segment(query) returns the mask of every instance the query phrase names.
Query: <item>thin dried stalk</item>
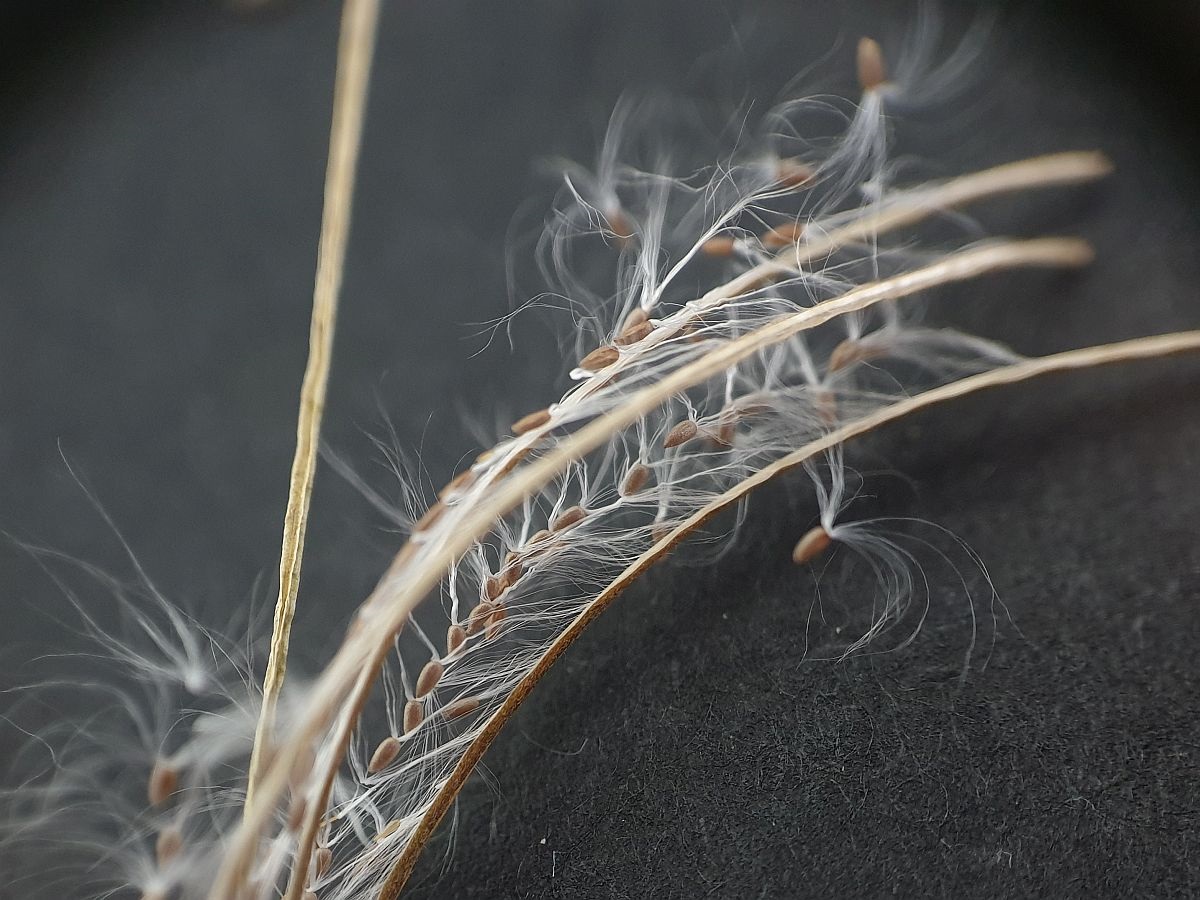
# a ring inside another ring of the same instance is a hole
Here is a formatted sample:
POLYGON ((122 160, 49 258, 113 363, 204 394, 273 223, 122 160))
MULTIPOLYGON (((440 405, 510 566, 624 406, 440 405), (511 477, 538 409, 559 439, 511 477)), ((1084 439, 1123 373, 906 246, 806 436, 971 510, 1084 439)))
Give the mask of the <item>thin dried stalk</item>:
POLYGON ((379 10, 380 0, 346 0, 343 11, 334 89, 333 112, 311 320, 308 360, 302 382, 295 451, 290 478, 279 571, 279 584, 269 656, 263 684, 263 697, 248 773, 246 808, 251 809, 257 784, 270 754, 276 709, 285 678, 291 627, 295 614, 305 536, 317 458, 320 429, 326 398, 337 310, 349 232, 353 194, 379 10))
POLYGON ((549 669, 582 633, 632 583, 671 552, 689 534, 766 483, 835 446, 864 435, 921 410, 985 390, 1020 382, 1048 374, 1200 351, 1200 330, 1162 335, 1079 349, 1024 361, 956 381, 915 395, 839 428, 785 456, 747 478, 689 517, 635 560, 592 600, 557 638, 493 714, 463 754, 449 779, 443 785, 393 868, 379 895, 380 900, 397 900, 425 846, 474 769, 497 735, 549 669))
MULTIPOLYGON (((664 401, 765 348, 840 316, 928 289, 970 279, 994 271, 1022 267, 1077 267, 1090 261, 1093 253, 1085 241, 1067 238, 1046 238, 1026 241, 995 242, 954 253, 926 267, 866 285, 742 335, 629 396, 624 403, 560 440, 554 449, 492 487, 491 495, 442 517, 436 527, 444 534, 434 553, 422 554, 420 545, 412 557, 404 551, 361 609, 360 627, 353 630, 310 693, 308 708, 259 785, 265 800, 248 811, 239 831, 231 838, 228 854, 210 895, 215 900, 231 897, 243 882, 259 839, 298 759, 337 720, 323 753, 328 762, 318 796, 327 798, 330 785, 378 671, 390 649, 392 637, 456 559, 493 528, 496 522, 568 467, 647 414, 664 401)), ((297 852, 297 865, 305 868, 323 811, 310 801, 297 852)), ((286 898, 298 897, 299 881, 294 880, 286 898)))

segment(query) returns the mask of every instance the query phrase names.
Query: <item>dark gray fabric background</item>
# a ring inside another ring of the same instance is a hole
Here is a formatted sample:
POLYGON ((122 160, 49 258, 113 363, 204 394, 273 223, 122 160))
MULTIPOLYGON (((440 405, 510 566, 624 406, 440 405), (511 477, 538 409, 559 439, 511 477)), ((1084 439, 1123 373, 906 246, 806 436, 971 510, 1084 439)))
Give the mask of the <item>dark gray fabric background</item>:
MULTIPOLYGON (((981 625, 975 666, 959 684, 970 633, 961 582, 931 553, 932 615, 911 648, 836 664, 805 657, 801 634, 814 580, 787 563, 788 548, 814 515, 800 483, 756 501, 738 550, 711 568, 688 556, 620 601, 538 689, 464 795, 453 845, 443 831, 414 883, 413 897, 1182 897, 1200 895, 1199 641, 1200 365, 1184 360, 1039 382, 924 416, 874 441, 860 463, 885 474, 870 481, 876 510, 945 525, 983 558, 1006 607, 981 625)), ((269 604, 305 348, 336 36, 336 5, 297 1, 251 16, 212 4, 9 7, 0 178, 0 527, 127 576, 128 564, 58 457, 61 445, 163 589, 217 624, 239 607, 269 604)), ((563 363, 536 313, 516 328, 517 346, 482 347, 475 325, 508 309, 504 251, 537 224, 550 189, 534 163, 554 153, 588 159, 608 111, 624 89, 674 88, 767 99, 792 75, 843 41, 824 73, 844 70, 859 33, 888 34, 912 7, 904 3, 531 2, 517 3, 388 2, 372 94, 326 432, 329 442, 386 487, 366 433, 382 434, 381 408, 439 484, 477 443, 462 423, 465 412, 490 431, 557 393, 563 363)), ((1184 8, 1156 17, 1045 4, 1007 7, 968 111, 916 138, 914 149, 950 173, 1049 150, 1101 147, 1116 159, 1119 175, 1100 188, 985 206, 979 218, 997 233, 1079 232, 1096 241, 1100 259, 1084 275, 1009 275, 930 304, 932 321, 955 321, 1031 354, 1200 324, 1193 50, 1184 8)), ((354 492, 325 468, 318 474, 296 646, 311 668, 385 565, 395 540, 354 492)), ((47 647, 78 648, 55 588, 25 555, 0 549, 0 688, 22 682, 30 659, 47 647)), ((826 575, 832 603, 851 607, 870 582, 855 568, 826 575)), ((981 582, 951 541, 941 541, 978 591, 981 582)), ((0 730, 0 763, 20 737, 0 730)))

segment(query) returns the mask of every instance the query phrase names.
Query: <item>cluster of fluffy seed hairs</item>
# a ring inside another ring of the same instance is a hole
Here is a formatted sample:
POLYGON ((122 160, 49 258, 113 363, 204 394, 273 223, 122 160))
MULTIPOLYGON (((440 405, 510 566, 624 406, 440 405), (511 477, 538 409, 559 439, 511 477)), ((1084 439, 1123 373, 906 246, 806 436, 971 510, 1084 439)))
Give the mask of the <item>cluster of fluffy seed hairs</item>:
MULTIPOLYGON (((979 242, 973 226, 962 227, 959 244, 923 246, 913 225, 932 216, 960 226, 964 203, 994 193, 1103 175, 1103 159, 1079 152, 916 186, 887 155, 896 116, 941 101, 980 43, 978 34, 931 63, 926 40, 902 46, 891 67, 877 42, 865 38, 840 61, 859 76, 854 98, 789 99, 764 114, 737 118, 725 147, 701 166, 692 147, 673 144, 641 160, 653 117, 633 102, 617 108, 595 169, 564 165, 561 191, 539 248, 557 292, 577 311, 566 364, 570 385, 558 401, 529 414, 442 490, 426 513, 410 517, 411 537, 352 623, 326 671, 304 686, 293 681, 278 710, 267 772, 247 803, 247 764, 260 700, 248 650, 262 635, 227 642, 176 610, 144 578, 137 588, 110 583, 129 619, 119 635, 101 627, 80 594, 74 605, 107 661, 108 671, 38 686, 38 698, 59 688, 93 696, 89 718, 36 731, 22 756, 23 780, 3 796, 4 880, 22 896, 364 900, 398 895, 415 857, 480 752, 569 631, 626 577, 750 479, 791 452, 912 393, 1017 360, 1010 350, 978 337, 920 326, 908 296, 1006 265, 1073 265, 1087 258, 1077 242, 979 242)), ((841 454, 835 446, 808 460, 821 522, 796 545, 795 561, 805 564, 836 544, 861 551, 882 577, 861 645, 899 620, 913 595, 902 549, 862 524, 842 520, 849 492, 841 454)), ((65 562, 39 553, 53 573, 65 562)))

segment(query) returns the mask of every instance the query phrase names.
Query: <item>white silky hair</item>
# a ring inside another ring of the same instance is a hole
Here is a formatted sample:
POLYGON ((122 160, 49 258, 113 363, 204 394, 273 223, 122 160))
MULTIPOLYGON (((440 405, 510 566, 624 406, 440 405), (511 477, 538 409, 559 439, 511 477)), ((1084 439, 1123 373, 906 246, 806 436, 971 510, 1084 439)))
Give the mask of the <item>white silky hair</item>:
MULTIPOLYGON (((276 833, 262 843, 252 873, 257 898, 277 897, 296 849, 296 799, 318 800, 321 770, 338 769, 317 843, 328 854, 310 866, 308 889, 324 900, 374 898, 469 745, 567 626, 654 541, 735 485, 798 446, 917 390, 1014 361, 1015 353, 983 338, 921 325, 900 304, 888 302, 792 337, 730 366, 720 375, 674 396, 526 500, 447 571, 436 599, 399 634, 344 761, 332 746, 317 746, 292 785, 293 807, 278 810, 276 833), (385 745, 391 756, 383 766, 373 762, 385 745)), ((929 59, 935 28, 926 10, 894 61, 893 78, 855 101, 789 99, 736 131, 739 140, 702 166, 691 147, 661 147, 652 170, 629 163, 626 148, 653 146, 654 107, 627 100, 614 111, 596 166, 561 165, 562 187, 537 250, 551 291, 573 310, 576 327, 563 337, 569 388, 544 414, 547 439, 530 447, 521 436, 502 440, 476 461, 461 484, 444 493, 435 511, 470 507, 506 472, 580 426, 622 405, 636 388, 656 382, 732 340, 855 287, 961 247, 922 247, 907 233, 867 236, 805 258, 803 248, 856 222, 922 195, 923 188, 897 188, 888 149, 893 114, 923 109, 955 91, 981 40, 976 30, 941 62, 929 59), (837 140, 806 140, 806 120, 832 113, 845 121, 837 140), (723 296, 721 286, 768 262, 785 271, 723 296), (598 347, 620 362, 619 374, 579 364, 598 347)), ((113 666, 90 687, 103 700, 84 721, 59 723, 32 738, 24 759, 25 780, 4 794, 3 856, 36 859, 68 846, 51 891, 164 900, 206 897, 227 836, 240 820, 248 759, 260 699, 251 655, 180 612, 142 575, 143 589, 131 594, 94 569, 87 574, 112 592, 132 628, 120 636, 101 626, 86 600, 64 587, 84 627, 113 666)), ((878 586, 865 632, 846 641, 845 653, 865 649, 928 597, 910 539, 895 536, 884 521, 848 521, 847 464, 836 447, 810 469, 820 527, 873 571, 878 586)), ((435 553, 445 525, 421 521, 423 491, 406 481, 400 505, 371 498, 394 522, 413 529, 413 558, 435 553)), ((291 676, 276 726, 281 735, 304 707, 304 680, 291 676)), ((737 522, 708 540, 714 558, 730 546, 737 522)), ((348 464, 334 467, 364 487, 348 464)), ((370 608, 355 620, 370 625, 370 608)))

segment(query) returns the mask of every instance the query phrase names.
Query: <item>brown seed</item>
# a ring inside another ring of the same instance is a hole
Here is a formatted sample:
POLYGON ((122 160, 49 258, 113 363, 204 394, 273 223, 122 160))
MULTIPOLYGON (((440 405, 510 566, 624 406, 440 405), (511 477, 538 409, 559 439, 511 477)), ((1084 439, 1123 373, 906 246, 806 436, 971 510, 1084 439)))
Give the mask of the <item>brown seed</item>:
POLYGON ((550 536, 550 531, 547 529, 542 529, 532 535, 527 543, 530 545, 536 544, 542 542, 550 536))
POLYGON ((717 235, 707 240, 701 245, 700 250, 705 255, 716 258, 727 258, 733 256, 736 246, 736 241, 732 236, 726 235, 717 235))
POLYGON ((468 635, 473 635, 478 633, 483 630, 490 618, 495 606, 491 601, 483 600, 468 614, 466 629, 468 635))
POLYGON ((652 324, 648 320, 641 323, 627 327, 615 338, 614 343, 619 346, 626 346, 637 343, 651 333, 654 329, 652 324))
POLYGON ((388 838, 398 830, 401 824, 400 820, 394 819, 387 823, 377 834, 374 839, 376 843, 382 842, 388 838))
POLYGON ((439 493, 439 499, 444 499, 458 492, 472 481, 474 477, 474 473, 470 468, 460 473, 444 486, 439 493))
POLYGON ((183 839, 181 831, 176 826, 168 826, 158 833, 156 841, 156 858, 159 868, 166 866, 178 854, 182 847, 183 839))
POLYGON ((594 372, 599 371, 615 363, 620 356, 620 352, 615 346, 603 346, 595 349, 582 358, 579 364, 580 368, 594 372))
POLYGON ((792 554, 793 562, 799 565, 807 563, 821 554, 830 546, 832 539, 829 533, 821 526, 816 526, 806 533, 796 544, 792 554))
POLYGON ((778 249, 789 246, 797 242, 803 234, 804 227, 801 223, 791 222, 774 227, 765 233, 761 239, 764 247, 778 249))
POLYGON ((385 769, 395 760, 401 749, 401 742, 394 736, 387 736, 377 746, 368 764, 367 771, 369 775, 374 775, 385 769))
POLYGON ((695 437, 698 432, 697 423, 691 419, 685 419, 674 426, 666 435, 663 440, 663 449, 670 449, 683 444, 695 437))
POLYGON ((855 340, 848 338, 837 345, 831 353, 828 362, 828 371, 832 373, 848 367, 856 363, 870 360, 885 355, 886 351, 881 346, 871 346, 855 340))
MULTIPOLYGON (((510 562, 506 557, 506 565, 501 574, 500 578, 503 590, 506 590, 519 580, 524 570, 524 566, 519 556, 510 562)), ((511 552, 508 556, 512 556, 511 552)))
POLYGON ((429 661, 422 669, 417 679, 414 694, 418 698, 423 698, 433 691, 445 670, 443 664, 438 660, 434 659, 429 661))
POLYGON ((506 608, 502 605, 497 605, 490 616, 486 625, 486 638, 490 640, 498 636, 501 629, 501 624, 508 614, 506 608))
POLYGON ((639 307, 628 313, 621 330, 626 330, 645 323, 649 321, 649 314, 643 309, 639 307))
POLYGON ((423 531, 431 527, 441 516, 444 512, 446 507, 442 503, 438 502, 428 509, 413 526, 413 532, 415 533, 423 531))
POLYGON ((521 435, 543 426, 549 422, 551 417, 548 409, 544 409, 530 413, 518 420, 510 427, 515 435, 521 435))
POLYGON ((713 441, 720 447, 728 448, 732 447, 736 436, 736 423, 731 420, 720 423, 713 437, 713 441))
POLYGON ((493 456, 495 451, 494 448, 489 448, 484 450, 478 454, 475 460, 475 465, 482 465, 487 463, 493 456))
POLYGON ((424 712, 422 703, 417 700, 411 700, 406 703, 404 711, 403 721, 404 733, 407 735, 416 730, 420 725, 424 717, 424 712))
POLYGON ((827 426, 835 426, 838 421, 838 408, 836 398, 833 392, 827 389, 822 388, 814 390, 814 406, 818 415, 827 426))
POLYGON ((504 587, 502 583, 501 578, 495 575, 487 575, 484 581, 483 588, 483 595, 485 600, 495 600, 503 591, 504 587))
POLYGON ((634 236, 634 230, 629 220, 623 212, 614 208, 605 213, 606 218, 610 229, 617 240, 623 244, 634 236))
POLYGON ((550 524, 551 531, 559 532, 571 527, 587 517, 587 512, 583 507, 576 505, 561 512, 550 524))
POLYGON ((467 697, 456 700, 443 708, 442 713, 448 721, 462 717, 469 714, 479 708, 481 702, 479 697, 467 697))
POLYGON ((147 785, 147 794, 149 802, 152 806, 162 806, 176 790, 178 783, 179 773, 177 769, 164 760, 158 759, 155 764, 149 777, 147 785))
POLYGON ((621 495, 627 497, 637 493, 647 484, 653 474, 650 468, 640 463, 634 465, 627 474, 620 488, 621 495))
POLYGON ((812 167, 800 160, 788 158, 779 160, 776 167, 776 179, 781 185, 791 188, 797 188, 805 186, 814 178, 816 173, 812 167))
POLYGON ((875 90, 887 82, 886 67, 881 48, 877 41, 868 37, 862 37, 858 43, 856 56, 858 80, 863 90, 867 92, 875 90))
POLYGON ((467 637, 466 630, 460 625, 453 624, 448 628, 446 640, 447 656, 454 655, 465 642, 467 637))
POLYGON ((331 848, 325 847, 319 847, 314 853, 312 866, 314 879, 320 879, 327 873, 332 863, 333 855, 331 848))

